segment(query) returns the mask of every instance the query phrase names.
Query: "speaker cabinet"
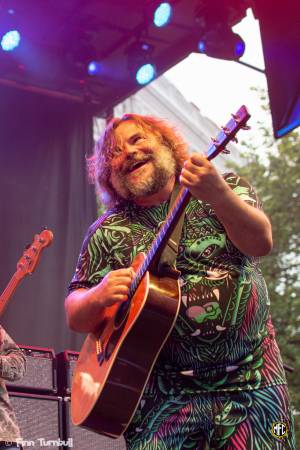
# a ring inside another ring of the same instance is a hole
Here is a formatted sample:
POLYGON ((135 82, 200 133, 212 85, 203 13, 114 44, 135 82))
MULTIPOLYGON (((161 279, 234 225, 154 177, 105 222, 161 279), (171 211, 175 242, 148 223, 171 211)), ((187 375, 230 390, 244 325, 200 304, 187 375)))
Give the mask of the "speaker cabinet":
POLYGON ((58 389, 59 395, 64 396, 70 396, 71 394, 72 379, 74 370, 79 356, 79 352, 72 351, 68 350, 64 350, 66 351, 56 354, 57 359, 58 371, 58 389))
POLYGON ((66 440, 71 437, 73 446, 71 450, 126 450, 126 446, 125 441, 123 437, 116 439, 112 439, 98 434, 80 427, 74 426, 72 423, 70 413, 70 400, 69 396, 64 398, 65 422, 65 435, 64 439, 66 440))
POLYGON ((63 431, 62 422, 62 406, 63 402, 61 397, 20 393, 21 392, 9 392, 9 397, 17 419, 21 434, 23 449, 45 450, 45 448, 56 448, 63 449, 62 442, 63 431), (50 441, 53 441, 52 445, 50 441))
POLYGON ((26 357, 26 361, 27 363, 25 376, 20 380, 13 382, 7 382, 6 384, 9 389, 16 391, 30 391, 40 393, 42 394, 47 393, 53 394, 57 393, 57 384, 56 361, 54 350, 45 348, 24 346, 20 346, 26 357))

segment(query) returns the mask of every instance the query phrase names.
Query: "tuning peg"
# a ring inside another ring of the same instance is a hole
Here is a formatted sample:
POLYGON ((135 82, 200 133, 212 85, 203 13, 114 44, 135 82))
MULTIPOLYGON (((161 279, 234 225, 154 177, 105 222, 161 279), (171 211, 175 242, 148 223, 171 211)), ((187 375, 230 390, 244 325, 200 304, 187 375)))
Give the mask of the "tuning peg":
POLYGON ((217 146, 219 145, 219 142, 216 138, 212 137, 211 136, 211 140, 214 145, 217 146))
POLYGON ((236 123, 239 123, 241 120, 239 116, 235 114, 231 114, 232 117, 236 123))
POLYGON ((230 154, 231 153, 230 150, 229 150, 226 148, 225 147, 222 151, 222 153, 226 154, 230 154))
POLYGON ((241 128, 244 130, 250 130, 251 128, 251 126, 245 125, 241 128))
POLYGON ((231 139, 233 142, 238 143, 238 140, 234 135, 231 139))
POLYGON ((30 248, 31 244, 27 244, 24 248, 24 250, 28 250, 30 248))
POLYGON ((221 126, 221 128, 226 136, 230 135, 230 129, 229 128, 225 126, 221 126))

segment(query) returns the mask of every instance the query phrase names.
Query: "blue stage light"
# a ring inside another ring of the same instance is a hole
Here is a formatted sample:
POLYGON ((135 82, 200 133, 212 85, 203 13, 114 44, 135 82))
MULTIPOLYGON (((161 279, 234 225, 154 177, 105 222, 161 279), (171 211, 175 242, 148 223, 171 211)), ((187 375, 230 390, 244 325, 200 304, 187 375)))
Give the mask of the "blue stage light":
POLYGON ((146 64, 145 64, 138 69, 136 73, 136 78, 137 82, 141 85, 145 85, 147 84, 155 78, 156 73, 155 68, 152 64, 148 63, 146 64))
POLYGON ((91 61, 88 65, 88 74, 93 76, 96 75, 100 74, 101 70, 101 64, 99 62, 95 61, 91 61))
POLYGON ((235 53, 238 59, 239 58, 244 54, 245 49, 245 45, 244 41, 240 40, 240 41, 236 43, 235 48, 235 53))
POLYGON ((162 27, 168 24, 171 18, 172 14, 172 7, 169 3, 165 2, 162 2, 157 8, 154 13, 154 17, 153 21, 156 27, 162 27))
POLYGON ((1 40, 1 46, 4 51, 11 51, 18 47, 18 44, 19 46, 21 40, 21 36, 19 32, 16 30, 11 30, 4 34, 1 40))
POLYGON ((198 47, 198 51, 201 53, 205 53, 206 49, 206 47, 205 42, 201 40, 200 42, 199 40, 198 47))

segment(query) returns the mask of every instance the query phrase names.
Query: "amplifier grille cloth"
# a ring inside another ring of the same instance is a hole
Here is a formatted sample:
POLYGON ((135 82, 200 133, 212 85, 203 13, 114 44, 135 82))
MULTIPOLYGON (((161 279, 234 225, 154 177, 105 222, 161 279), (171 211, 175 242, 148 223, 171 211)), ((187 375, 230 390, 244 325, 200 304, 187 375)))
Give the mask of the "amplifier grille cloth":
POLYGON ((53 380, 53 359, 51 359, 39 356, 31 356, 26 353, 26 358, 27 364, 25 376, 21 380, 13 382, 7 382, 7 386, 17 390, 29 389, 52 392, 56 391, 53 380))
MULTIPOLYGON (((28 441, 28 445, 23 446, 24 449, 45 450, 45 448, 54 448, 54 447, 45 446, 40 439, 44 439, 44 441, 57 441, 62 440, 60 427, 61 407, 61 399, 50 397, 39 398, 34 396, 30 397, 25 394, 20 394, 17 396, 11 392, 9 394, 12 406, 16 415, 22 438, 23 441, 28 441)), ((60 447, 55 446, 55 448, 60 448, 60 447)))

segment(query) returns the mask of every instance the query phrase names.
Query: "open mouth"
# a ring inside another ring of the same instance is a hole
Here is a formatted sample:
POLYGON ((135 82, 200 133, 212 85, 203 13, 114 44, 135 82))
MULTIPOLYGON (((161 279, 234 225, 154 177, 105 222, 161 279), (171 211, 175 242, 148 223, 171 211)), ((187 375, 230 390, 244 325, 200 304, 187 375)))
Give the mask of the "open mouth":
POLYGON ((127 173, 131 173, 139 169, 145 165, 149 160, 148 158, 147 160, 137 161, 133 164, 131 165, 127 171, 127 173))

